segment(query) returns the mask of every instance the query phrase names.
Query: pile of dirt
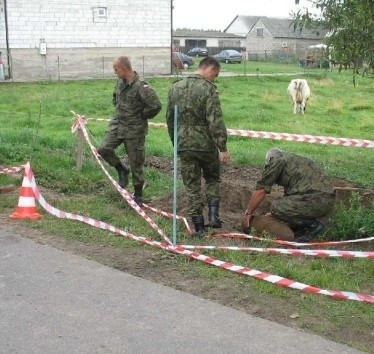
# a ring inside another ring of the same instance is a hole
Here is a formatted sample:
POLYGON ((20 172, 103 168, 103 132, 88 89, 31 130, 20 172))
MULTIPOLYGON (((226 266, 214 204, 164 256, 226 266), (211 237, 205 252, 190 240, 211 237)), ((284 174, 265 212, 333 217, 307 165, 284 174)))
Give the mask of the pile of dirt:
MULTIPOLYGON (((222 165, 220 190, 221 194, 220 217, 223 222, 223 227, 222 232, 233 232, 242 231, 241 224, 242 218, 247 206, 248 201, 257 182, 261 176, 262 170, 247 166, 238 166, 228 163, 222 165)), ((356 185, 340 179, 334 179, 334 186, 338 188, 336 191, 336 205, 343 203, 348 206, 353 192, 359 192, 361 196, 361 202, 363 206, 367 206, 371 205, 373 199, 374 191, 370 190, 362 190, 356 185)), ((283 197, 283 187, 275 185, 256 210, 256 215, 263 215, 269 212, 272 201, 283 197)), ((147 166, 154 168, 165 174, 172 176, 173 172, 173 161, 167 158, 153 156, 147 158, 147 166)), ((172 213, 173 197, 172 191, 160 197, 150 199, 149 204, 154 207, 172 213)), ((177 194, 178 214, 182 216, 188 216, 188 204, 185 191, 183 189, 177 194)), ((205 196, 205 186, 202 182, 202 200, 204 207, 205 217, 207 221, 207 202, 205 196)), ((331 215, 327 215, 322 220, 327 226, 331 215)))
MULTIPOLYGON (((221 195, 220 214, 220 218, 223 222, 222 232, 234 232, 241 231, 241 221, 252 191, 257 181, 261 176, 261 170, 250 167, 242 167, 229 164, 222 164, 220 189, 221 195)), ((171 176, 173 172, 173 163, 170 159, 152 156, 147 159, 147 165, 171 176)), ((149 204, 154 207, 172 213, 173 197, 172 191, 160 197, 150 199, 149 204)), ((270 207, 271 201, 282 197, 283 193, 282 188, 275 186, 271 194, 266 196, 264 200, 258 208, 256 213, 261 214, 267 213, 270 207)), ((178 192, 177 198, 178 210, 178 214, 184 216, 188 217, 188 207, 187 196, 183 189, 178 192)), ((204 206, 204 214, 207 221, 207 203, 205 195, 205 185, 202 181, 202 202, 204 206)))

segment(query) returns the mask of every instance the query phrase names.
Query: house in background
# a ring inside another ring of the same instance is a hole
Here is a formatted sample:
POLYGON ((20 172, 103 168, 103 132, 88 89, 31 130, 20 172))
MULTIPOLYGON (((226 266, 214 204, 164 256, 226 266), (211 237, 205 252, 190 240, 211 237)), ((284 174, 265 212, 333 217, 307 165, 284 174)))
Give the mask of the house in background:
POLYGON ((243 16, 237 15, 224 32, 246 37, 245 43, 247 55, 249 60, 254 60, 267 59, 271 57, 276 57, 279 59, 295 58, 302 57, 309 46, 321 43, 327 32, 323 29, 317 30, 312 29, 294 30, 293 20, 281 18, 274 18, 254 16, 243 16))
POLYGON ((186 54, 191 48, 198 47, 207 48, 210 56, 214 55, 225 49, 233 49, 240 52, 245 51, 245 36, 216 31, 178 30, 173 32, 173 46, 174 50, 182 52, 186 54))
POLYGON ((171 72, 171 13, 172 9, 171 0, 67 0, 0 0, 0 50, 6 77, 18 81, 26 81, 108 77, 113 75, 112 62, 115 57, 121 55, 129 56, 135 69, 142 75, 167 74, 171 72))

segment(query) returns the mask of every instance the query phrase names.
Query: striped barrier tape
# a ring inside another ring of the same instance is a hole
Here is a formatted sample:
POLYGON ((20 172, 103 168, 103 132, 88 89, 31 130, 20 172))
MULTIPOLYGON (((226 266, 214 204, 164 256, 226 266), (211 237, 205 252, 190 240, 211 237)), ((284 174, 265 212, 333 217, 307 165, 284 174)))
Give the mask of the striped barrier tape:
POLYGON ((248 239, 252 239, 260 241, 266 241, 276 243, 282 245, 286 245, 295 247, 308 246, 334 246, 348 244, 366 242, 373 241, 374 237, 363 238, 359 239, 354 239, 339 241, 328 241, 308 243, 300 243, 289 241, 258 237, 259 236, 250 235, 242 233, 218 233, 210 235, 213 237, 224 237, 231 238, 248 239))
MULTIPOLYGON (((157 209, 144 203, 143 202, 143 207, 161 216, 167 217, 167 218, 171 219, 175 216, 171 213, 168 213, 164 211, 157 209)), ((178 220, 182 220, 184 223, 189 234, 192 234, 192 231, 190 226, 186 218, 178 215, 176 215, 176 219, 178 220)))
MULTIPOLYGON (((312 246, 334 246, 342 244, 350 243, 365 242, 370 241, 374 239, 374 237, 371 238, 361 239, 341 241, 317 242, 318 243, 299 243, 290 241, 276 240, 270 240, 279 244, 291 246, 295 247, 312 246)), ((86 129, 85 125, 89 119, 90 120, 109 121, 109 119, 99 118, 87 118, 76 113, 71 111, 75 116, 75 121, 72 128, 72 132, 76 131, 79 125, 78 120, 83 124, 85 129, 86 129)), ((269 241, 269 239, 265 239, 260 237, 245 235, 247 234, 233 233, 227 234, 213 234, 214 237, 224 236, 229 237, 252 238, 262 241, 266 240, 269 241)), ((146 205, 145 207, 161 215, 171 218, 174 216, 172 214, 157 210, 151 207, 146 205)), ((177 217, 178 219, 182 219, 186 226, 188 233, 191 234, 192 232, 190 227, 186 219, 181 217, 177 217)), ((151 122, 148 124, 155 126, 165 127, 168 126, 164 123, 157 123, 151 122)), ((87 137, 86 140, 90 141, 86 132, 87 137)), ((101 165, 104 170, 106 169, 101 165)))
MULTIPOLYGON (((74 133, 79 129, 85 130, 86 132, 86 126, 87 118, 78 114, 77 115, 74 111, 70 111, 75 115, 75 120, 72 127, 71 128, 72 133, 74 133), (83 123, 83 128, 82 126, 83 123)), ((173 214, 162 211, 143 203, 143 207, 150 210, 158 215, 170 218, 173 218, 173 214)), ((192 234, 192 231, 190 227, 186 218, 177 215, 176 218, 178 220, 182 220, 189 234, 192 234)), ((98 155, 96 150, 91 143, 87 133, 84 135, 94 154, 97 159, 98 155)), ((112 182, 113 183, 114 181, 109 174, 107 174, 112 182)), ((101 161, 100 162, 101 167, 105 170, 106 169, 102 166, 101 161)), ((117 191, 121 192, 119 188, 117 186, 117 191)), ((109 120, 107 119, 97 119, 100 120, 109 120)))
POLYGON ((196 249, 201 250, 205 249, 210 250, 217 250, 240 251, 261 252, 265 253, 274 254, 284 254, 298 256, 312 256, 324 258, 330 257, 353 258, 363 258, 374 259, 374 251, 356 251, 334 250, 313 250, 293 249, 271 248, 248 247, 226 246, 198 245, 181 245, 187 249, 196 249))
POLYGON ((340 138, 320 136, 304 135, 284 133, 269 132, 259 131, 245 130, 241 130, 227 129, 228 134, 231 135, 244 137, 257 138, 277 140, 282 140, 296 142, 303 142, 313 144, 335 145, 349 147, 374 148, 374 141, 362 139, 340 138))
MULTIPOLYGON (((271 132, 235 129, 227 129, 227 134, 231 136, 236 136, 252 138, 258 138, 276 140, 282 140, 296 142, 301 142, 313 144, 334 145, 338 146, 351 147, 370 148, 374 148, 374 141, 366 139, 344 138, 340 138, 324 136, 319 136, 307 135, 284 133, 271 132)), ((149 125, 159 127, 167 127, 166 123, 149 122, 149 125)), ((88 120, 95 121, 108 121, 111 119, 97 118, 88 118, 88 120)))
POLYGON ((164 233, 152 219, 146 214, 144 212, 133 199, 126 189, 121 188, 115 180, 111 176, 108 172, 103 165, 95 148, 91 142, 88 135, 85 125, 86 121, 82 116, 83 120, 78 114, 77 117, 74 130, 81 129, 86 140, 94 156, 102 169, 111 182, 112 184, 134 210, 146 220, 151 227, 159 233, 161 237, 165 239, 166 242, 171 243, 171 242, 168 238, 164 233))
POLYGON ((29 164, 25 165, 25 173, 30 181, 30 185, 33 190, 35 197, 44 209, 51 214, 60 218, 65 218, 83 222, 90 225, 143 243, 149 245, 157 247, 164 250, 189 257, 193 259, 201 261, 207 264, 221 268, 236 273, 249 276, 266 281, 278 286, 295 289, 309 293, 329 296, 336 299, 349 300, 353 300, 370 304, 374 304, 374 295, 342 291, 323 289, 317 287, 294 281, 290 279, 263 272, 250 268, 215 259, 197 252, 188 251, 184 246, 174 246, 170 243, 166 244, 143 237, 136 236, 111 225, 91 218, 59 210, 47 203, 41 194, 36 184, 33 173, 29 164))
POLYGON ((86 140, 92 152, 100 166, 113 185, 117 190, 134 210, 145 219, 148 223, 167 243, 171 244, 171 241, 152 219, 143 211, 133 199, 126 189, 121 188, 115 180, 111 176, 108 172, 103 165, 95 148, 91 142, 89 137, 85 126, 86 122, 86 118, 76 115, 76 119, 74 125, 74 131, 81 129, 86 140))
MULTIPOLYGON (((253 138, 257 138, 277 140, 283 140, 287 141, 300 142, 329 145, 335 145, 349 147, 374 148, 374 141, 365 139, 340 138, 320 136, 306 135, 295 134, 285 133, 269 132, 261 131, 245 130, 235 129, 227 129, 227 134, 231 136, 236 136, 253 138)), ((166 123, 160 123, 150 122, 149 124, 153 126, 162 127, 167 127, 166 123)))
POLYGON ((8 174, 17 173, 24 170, 24 166, 14 167, 10 167, 0 166, 0 174, 8 174))

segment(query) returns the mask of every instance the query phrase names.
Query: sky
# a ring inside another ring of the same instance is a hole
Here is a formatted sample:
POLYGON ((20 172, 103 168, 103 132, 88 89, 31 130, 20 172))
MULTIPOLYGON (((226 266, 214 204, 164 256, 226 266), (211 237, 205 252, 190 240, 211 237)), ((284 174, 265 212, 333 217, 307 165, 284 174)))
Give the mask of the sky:
MULTIPOLYGON (((174 9, 173 12, 173 29, 179 28, 200 29, 207 30, 209 29, 222 31, 227 28, 237 15, 252 16, 256 16, 279 17, 288 18, 291 11, 299 8, 295 6, 295 0, 173 0, 174 9)), ((311 4, 306 0, 301 0, 299 6, 304 7, 311 4)))

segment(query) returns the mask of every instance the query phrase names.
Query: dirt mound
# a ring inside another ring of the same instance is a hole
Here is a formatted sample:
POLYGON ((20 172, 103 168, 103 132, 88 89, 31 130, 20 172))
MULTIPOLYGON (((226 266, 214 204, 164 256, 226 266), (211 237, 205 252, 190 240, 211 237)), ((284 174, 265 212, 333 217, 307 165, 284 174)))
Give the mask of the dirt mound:
MULTIPOLYGON (((257 181, 261 176, 262 170, 247 166, 237 166, 230 164, 222 164, 221 177, 222 181, 220 187, 221 194, 220 217, 223 222, 222 232, 229 232, 242 231, 241 224, 242 218, 247 206, 248 201, 255 186, 257 181)), ((256 215, 262 215, 269 212, 272 201, 283 197, 283 188, 279 186, 275 185, 256 210, 256 215)), ((160 172, 172 175, 173 171, 173 161, 167 158, 153 156, 147 158, 147 166, 158 169, 160 172)), ((337 193, 336 203, 342 202, 348 205, 353 190, 355 191, 356 186, 343 180, 335 179, 334 185, 341 188, 337 193)), ((173 204, 173 194, 171 192, 160 197, 151 199, 148 204, 154 207, 171 213, 173 204)), ((186 194, 183 188, 177 193, 177 199, 178 215, 188 217, 188 203, 186 194)), ((204 206, 204 216, 207 221, 207 203, 205 195, 205 186, 202 182, 202 202, 204 206)), ((368 193, 361 193, 363 196, 363 203, 369 203, 372 199, 372 191, 368 193)), ((329 215, 323 219, 323 223, 328 224, 329 215)))

